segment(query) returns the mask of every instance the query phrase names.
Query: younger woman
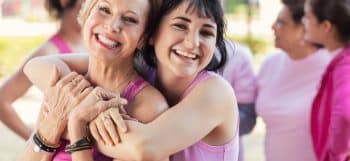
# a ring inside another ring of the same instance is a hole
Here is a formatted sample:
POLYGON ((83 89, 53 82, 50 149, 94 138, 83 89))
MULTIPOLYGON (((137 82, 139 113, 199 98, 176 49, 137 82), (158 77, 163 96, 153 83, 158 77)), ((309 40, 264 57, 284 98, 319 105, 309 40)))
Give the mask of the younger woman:
POLYGON ((350 0, 307 0, 305 4, 305 10, 306 14, 304 22, 306 29, 306 39, 313 42, 319 43, 325 46, 331 53, 333 57, 324 74, 322 80, 319 90, 313 103, 311 117, 311 130, 313 145, 318 161, 344 161, 350 159, 349 155, 350 147, 350 61, 350 0))

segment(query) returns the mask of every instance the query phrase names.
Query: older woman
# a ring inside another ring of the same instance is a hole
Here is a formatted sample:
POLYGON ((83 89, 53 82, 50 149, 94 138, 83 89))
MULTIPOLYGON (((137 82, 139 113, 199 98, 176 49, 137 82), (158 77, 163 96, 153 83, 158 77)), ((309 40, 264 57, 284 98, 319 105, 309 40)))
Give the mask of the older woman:
MULTIPOLYGON (((138 75, 136 70, 133 67, 133 60, 137 51, 137 47, 141 47, 143 43, 144 35, 148 25, 148 21, 152 21, 152 16, 156 13, 158 5, 157 1, 133 0, 87 0, 83 6, 81 12, 79 19, 82 26, 82 31, 83 37, 88 49, 89 56, 87 72, 84 77, 75 73, 70 74, 55 83, 58 78, 56 68, 50 64, 50 61, 36 63, 36 59, 31 60, 25 67, 25 71, 29 78, 43 90, 48 92, 48 96, 46 104, 48 109, 48 113, 46 117, 41 117, 35 133, 26 148, 20 159, 21 160, 52 160, 56 161, 71 160, 71 156, 67 152, 73 153, 73 160, 110 160, 94 150, 93 154, 87 149, 91 149, 92 145, 87 135, 77 137, 76 128, 69 130, 68 140, 61 140, 69 120, 79 120, 80 128, 86 129, 87 125, 87 121, 91 121, 100 113, 105 116, 103 121, 96 122, 96 126, 102 127, 100 124, 113 124, 111 119, 119 120, 122 119, 119 113, 109 114, 114 110, 118 111, 118 106, 125 104, 125 101, 120 100, 119 94, 128 101, 128 105, 123 113, 127 113, 132 117, 136 118, 141 122, 145 123, 152 120, 167 108, 167 103, 161 94, 138 75), (41 72, 52 72, 57 74, 48 79, 54 80, 50 84, 41 72), (81 158, 80 151, 85 152, 84 158, 81 158), (113 107, 109 112, 105 109, 113 107), (72 109, 77 109, 73 113, 72 109), (83 146, 80 142, 84 142, 83 146)), ((57 67, 62 75, 66 75, 70 69, 62 62, 58 62, 57 67)), ((102 133, 106 140, 110 139, 115 141, 119 138, 114 135, 107 136, 102 133)), ((122 125, 118 124, 120 128, 125 130, 122 125)))

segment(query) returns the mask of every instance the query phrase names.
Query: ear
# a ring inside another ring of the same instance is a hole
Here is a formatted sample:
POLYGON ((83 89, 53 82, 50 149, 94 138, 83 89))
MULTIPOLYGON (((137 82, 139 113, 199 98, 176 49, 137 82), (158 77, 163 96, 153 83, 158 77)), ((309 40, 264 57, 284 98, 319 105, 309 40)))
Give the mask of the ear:
POLYGON ((69 4, 70 0, 59 0, 60 4, 62 8, 67 8, 65 7, 69 4))
POLYGON ((333 30, 333 26, 331 22, 328 20, 324 20, 326 21, 321 22, 321 27, 323 30, 324 31, 327 33, 329 33, 333 30))

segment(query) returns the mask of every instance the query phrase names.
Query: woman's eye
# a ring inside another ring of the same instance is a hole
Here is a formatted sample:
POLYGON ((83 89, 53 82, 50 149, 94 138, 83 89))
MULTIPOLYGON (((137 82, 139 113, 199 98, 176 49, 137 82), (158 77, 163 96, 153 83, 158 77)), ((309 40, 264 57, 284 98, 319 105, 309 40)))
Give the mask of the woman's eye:
POLYGON ((174 27, 177 29, 183 30, 187 29, 186 25, 180 24, 174 24, 174 27))
POLYGON ((100 6, 99 9, 101 11, 105 14, 110 14, 111 13, 109 8, 108 7, 100 6))
POLYGON ((215 34, 213 32, 209 31, 202 31, 199 33, 205 37, 208 37, 215 36, 215 34))
POLYGON ((138 22, 135 18, 129 17, 123 17, 123 20, 129 23, 137 24, 138 22))

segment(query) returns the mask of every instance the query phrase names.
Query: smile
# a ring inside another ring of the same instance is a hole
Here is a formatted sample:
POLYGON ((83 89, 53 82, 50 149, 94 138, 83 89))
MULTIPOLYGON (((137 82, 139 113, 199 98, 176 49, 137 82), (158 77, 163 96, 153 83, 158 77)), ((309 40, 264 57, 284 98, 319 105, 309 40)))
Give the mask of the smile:
POLYGON ((95 34, 95 37, 98 42, 103 46, 110 49, 115 49, 121 46, 121 43, 117 41, 112 40, 99 34, 95 34))
POLYGON ((180 50, 174 50, 174 52, 176 55, 184 57, 190 59, 195 60, 199 58, 199 55, 194 53, 185 52, 180 50))

